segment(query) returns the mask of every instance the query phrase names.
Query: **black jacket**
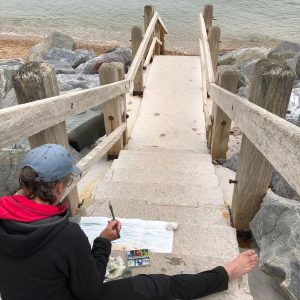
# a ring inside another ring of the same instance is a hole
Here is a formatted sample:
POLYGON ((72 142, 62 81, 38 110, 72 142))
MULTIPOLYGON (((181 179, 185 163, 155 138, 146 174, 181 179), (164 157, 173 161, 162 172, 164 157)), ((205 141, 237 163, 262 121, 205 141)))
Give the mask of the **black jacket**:
POLYGON ((107 264, 111 249, 111 243, 106 239, 99 237, 95 239, 92 250, 86 236, 79 225, 68 221, 67 216, 54 217, 31 223, 24 223, 0 220, 0 293, 3 300, 76 300, 99 300, 101 293, 107 264))

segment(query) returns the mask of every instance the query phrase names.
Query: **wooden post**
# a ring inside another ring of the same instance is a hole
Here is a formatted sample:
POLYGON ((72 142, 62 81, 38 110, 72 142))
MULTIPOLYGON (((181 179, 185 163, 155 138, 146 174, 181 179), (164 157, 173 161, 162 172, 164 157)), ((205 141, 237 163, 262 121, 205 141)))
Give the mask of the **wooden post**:
POLYGON ((216 76, 217 67, 218 57, 219 47, 220 35, 221 31, 219 27, 217 26, 211 26, 210 31, 209 29, 208 40, 210 49, 212 64, 215 76, 216 76))
POLYGON ((208 33, 210 29, 211 25, 212 27, 213 10, 213 5, 205 5, 203 9, 203 16, 207 32, 208 33))
MULTIPOLYGON (((273 167, 248 139, 245 135, 243 135, 239 161, 237 170, 236 179, 237 183, 234 189, 232 205, 232 212, 234 227, 238 230, 249 230, 249 223, 253 218, 259 209, 261 203, 268 189, 271 178, 273 167)), ((256 64, 250 89, 249 101, 250 101, 283 118, 285 117, 294 81, 294 75, 290 68, 283 63, 273 60, 265 60, 260 61, 256 64)), ((278 150, 273 149, 274 153, 278 150)), ((263 135, 260 139, 264 139, 263 135)))
MULTIPOLYGON (((145 7, 144 5, 144 32, 146 32, 149 25, 154 15, 154 6, 150 5, 146 5, 145 7)), ((146 57, 149 51, 150 46, 152 42, 152 39, 150 39, 149 43, 145 51, 145 57, 146 57)), ((153 38, 153 35, 152 36, 153 38)))
MULTIPOLYGON (((106 133, 107 136, 123 123, 126 119, 126 110, 124 102, 125 102, 125 95, 123 96, 119 96, 101 105, 102 112, 103 110, 106 133)), ((120 69, 120 63, 103 63, 99 70, 100 81, 101 85, 105 85, 121 80, 124 75, 124 70, 122 76, 120 69)), ((124 142, 125 138, 123 136, 109 151, 107 155, 109 160, 117 158, 121 150, 124 149, 124 142)), ((124 68, 123 63, 122 66, 124 68)))
POLYGON ((160 47, 160 55, 164 55, 165 49, 165 32, 163 28, 161 28, 160 32, 160 36, 159 38, 162 43, 162 45, 160 47))
MULTIPOLYGON (((213 124, 211 146, 211 151, 212 159, 215 160, 222 158, 226 159, 226 154, 228 147, 229 136, 231 125, 231 119, 225 114, 223 110, 214 103, 213 104, 212 112, 213 116, 213 124)), ((217 84, 221 87, 233 93, 235 93, 237 89, 238 81, 238 76, 237 72, 235 68, 231 66, 222 66, 218 68, 218 73, 217 84)))
MULTIPOLYGON (((144 87, 143 80, 143 59, 140 64, 133 83, 134 84, 133 91, 133 96, 143 96, 144 87)), ((143 35, 141 27, 135 26, 132 29, 131 33, 132 47, 132 59, 134 58, 143 39, 143 35)))
MULTIPOLYGON (((159 40, 160 38, 160 31, 164 29, 161 28, 161 26, 158 21, 155 26, 155 38, 156 36, 159 40)), ((160 55, 161 49, 160 50, 161 46, 158 42, 157 42, 155 46, 155 55, 160 55)))
MULTIPOLYGON (((19 104, 22 104, 59 95, 59 89, 54 69, 51 65, 45 63, 33 62, 24 65, 23 67, 19 69, 13 78, 14 87, 17 98, 19 104)), ((28 138, 31 148, 34 148, 43 144, 50 143, 61 144, 67 149, 69 149, 69 145, 65 121, 42 131, 28 138)), ((79 201, 77 188, 74 188, 65 200, 69 202, 70 211, 72 216, 76 215, 78 207, 79 201)), ((31 123, 36 121, 33 119, 27 121, 31 123)), ((40 126, 37 122, 36 127, 40 126)))

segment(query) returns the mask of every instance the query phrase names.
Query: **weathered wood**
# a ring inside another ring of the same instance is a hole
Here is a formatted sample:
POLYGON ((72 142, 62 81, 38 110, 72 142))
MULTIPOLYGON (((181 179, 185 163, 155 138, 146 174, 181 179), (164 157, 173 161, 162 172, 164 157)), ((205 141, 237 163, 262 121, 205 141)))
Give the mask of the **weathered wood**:
POLYGON ((210 103, 208 101, 207 87, 206 76, 206 64, 204 55, 203 42, 200 38, 199 40, 200 52, 201 68, 202 88, 203 106, 203 110, 205 119, 206 135, 207 142, 208 148, 210 148, 212 131, 212 120, 210 103))
MULTIPOLYGON (((59 95, 59 89, 58 84, 54 70, 52 66, 45 63, 33 62, 35 63, 28 63, 18 70, 13 79, 14 87, 18 102, 18 103, 22 104, 34 101, 59 95)), ((33 135, 28 137, 29 142, 32 149, 41 145, 49 143, 59 144, 63 145, 66 149, 69 149, 69 145, 65 120, 53 126, 43 130, 33 135)), ((76 215, 79 202, 77 187, 75 186, 73 190, 69 194, 67 200, 69 204, 70 211, 72 216, 76 215)), ((35 122, 36 120, 32 115, 31 117, 35 122)))
MULTIPOLYGON (((126 79, 129 80, 133 80, 135 76, 140 64, 144 57, 144 54, 151 37, 152 37, 153 32, 158 17, 158 13, 156 12, 149 25, 147 31, 144 36, 143 40, 133 60, 130 68, 127 74, 126 75, 126 79)), ((132 89, 132 85, 131 88, 129 89, 132 89)))
MULTIPOLYGON (((101 107, 102 111, 103 111, 106 134, 108 135, 121 125, 124 121, 124 114, 126 123, 126 114, 124 104, 124 96, 119 96, 113 99, 108 102, 104 103, 101 107)), ((120 63, 103 63, 99 70, 100 81, 102 85, 109 84, 120 80, 120 63)), ((108 157, 109 159, 117 157, 122 149, 124 149, 124 139, 120 138, 115 144, 108 152, 108 157)))
POLYGON ((161 43, 162 45, 161 41, 160 43, 156 41, 160 39, 160 35, 161 25, 157 22, 155 26, 155 34, 154 32, 156 42, 155 45, 155 52, 154 50, 155 55, 160 55, 161 49, 160 49, 161 47, 161 43))
POLYGON ((275 115, 237 95, 235 95, 214 84, 209 84, 209 93, 216 103, 230 118, 273 166, 300 195, 300 128, 275 115))
POLYGON ((203 9, 203 16, 205 24, 205 27, 207 31, 206 32, 208 33, 210 29, 211 25, 212 27, 213 11, 213 5, 205 5, 203 9))
POLYGON ((149 65, 155 49, 156 44, 158 44, 158 39, 155 37, 154 37, 150 47, 149 50, 149 51, 145 60, 143 67, 145 68, 149 65))
POLYGON ((163 34, 168 34, 168 32, 167 28, 162 20, 160 16, 158 16, 158 21, 160 24, 162 28, 162 31, 165 33, 163 34))
POLYGON ((122 136, 126 130, 127 127, 125 123, 123 123, 108 136, 92 150, 83 158, 77 163, 77 167, 79 167, 82 172, 81 177, 75 177, 73 182, 71 186, 68 188, 63 196, 63 198, 67 196, 69 192, 70 191, 75 187, 81 179, 83 177, 89 172, 91 168, 97 164, 97 163, 111 148, 122 136))
POLYGON ((206 63, 206 69, 207 73, 206 75, 207 83, 210 83, 215 82, 214 70, 213 69, 211 57, 206 29, 203 17, 201 13, 200 14, 199 20, 200 24, 200 31, 201 39, 203 43, 203 51, 206 63))
POLYGON ((165 32, 164 30, 160 30, 160 40, 162 44, 161 43, 160 51, 160 55, 164 55, 165 51, 165 32))
MULTIPOLYGON (((215 160, 222 158, 226 159, 226 154, 228 147, 229 136, 231 125, 231 119, 224 113, 222 109, 218 107, 214 102, 213 105, 213 127, 212 132, 211 151, 212 159, 215 160)), ((238 79, 237 71, 234 67, 230 66, 221 66, 218 70, 217 84, 230 92, 235 93, 237 89, 238 79)))
MULTIPOLYGON (((133 93, 134 97, 135 95, 142 96, 143 94, 144 89, 143 78, 143 60, 141 60, 135 76, 133 82, 133 93)), ((140 46, 143 39, 143 35, 141 27, 135 26, 132 29, 131 33, 132 47, 132 58, 134 59, 140 46)))
MULTIPOLYGON (((155 7, 151 5, 148 5, 144 6, 144 32, 146 33, 149 26, 153 17, 155 12, 154 8, 155 7)), ((154 32, 151 33, 151 38, 148 43, 146 50, 144 54, 144 58, 146 56, 149 51, 150 45, 154 36, 154 32)))
POLYGON ((208 41, 210 50, 212 65, 215 76, 216 75, 218 58, 219 47, 220 35, 221 32, 219 27, 217 26, 211 26, 209 32, 208 37, 208 41))
MULTIPOLYGON (((264 152, 259 152, 253 143, 245 136, 243 136, 239 160, 236 177, 237 183, 234 189, 232 204, 232 213, 234 225, 238 230, 248 229, 250 222, 258 211, 269 186, 273 170, 272 161, 269 162, 264 156, 264 152)), ((294 80, 294 74, 285 64, 272 60, 261 60, 256 64, 250 88, 249 101, 259 106, 264 108, 272 113, 284 118, 286 114, 294 80)), ((277 151, 277 149, 273 148, 272 151, 277 151)))
POLYGON ((37 101, 3 109, 0 110, 0 147, 5 147, 17 142, 22 138, 30 136, 35 134, 54 125, 56 125, 64 121, 68 118, 79 114, 87 110, 104 103, 109 100, 130 91, 129 90, 129 80, 124 80, 122 81, 101 87, 97 87, 83 91, 75 92, 64 95, 57 96, 37 101))

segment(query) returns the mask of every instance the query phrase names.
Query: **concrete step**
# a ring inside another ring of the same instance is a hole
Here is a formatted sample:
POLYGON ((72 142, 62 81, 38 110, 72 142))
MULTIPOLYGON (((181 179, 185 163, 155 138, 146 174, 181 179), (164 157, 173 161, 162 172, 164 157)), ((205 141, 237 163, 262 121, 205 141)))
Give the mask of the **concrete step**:
POLYGON ((154 183, 150 185, 147 183, 138 183, 125 181, 123 182, 110 181, 106 182, 99 182, 93 191, 93 195, 97 201, 101 203, 106 199, 137 199, 141 202, 153 206, 157 205, 166 206, 177 206, 179 210, 182 207, 209 207, 224 208, 224 203, 223 194, 221 188, 217 187, 213 189, 209 189, 206 185, 199 184, 195 185, 169 184, 164 184, 154 183))
POLYGON ((123 168, 127 170, 131 169, 140 170, 145 170, 143 169, 152 170, 171 170, 176 173, 177 172, 189 171, 195 173, 215 174, 215 168, 213 164, 209 162, 204 162, 198 161, 200 162, 182 161, 172 162, 166 161, 162 162, 158 162, 152 159, 146 159, 134 158, 128 159, 120 158, 122 159, 117 159, 113 161, 112 168, 119 169, 123 168))
POLYGON ((191 170, 181 171, 174 172, 173 170, 158 170, 136 169, 110 169, 107 173, 105 177, 105 181, 116 181, 120 182, 124 181, 128 182, 143 183, 153 184, 154 183, 167 184, 194 185, 198 185, 200 184, 208 189, 214 189, 219 188, 219 183, 218 178, 215 173, 210 173, 206 174, 202 172, 200 173, 195 173, 191 170))
POLYGON ((201 206, 196 208, 183 206, 179 207, 178 206, 156 205, 150 205, 137 198, 116 198, 112 199, 108 198, 102 198, 102 201, 97 201, 86 209, 87 216, 100 216, 111 217, 111 213, 108 204, 108 200, 112 204, 116 217, 121 218, 135 218, 147 220, 154 220, 170 222, 177 222, 179 225, 183 223, 188 224, 209 225, 230 226, 230 219, 228 210, 224 207, 211 207, 201 206))
POLYGON ((176 162, 180 161, 203 162, 211 162, 211 156, 208 154, 199 154, 199 151, 196 155, 194 152, 187 152, 183 151, 183 152, 172 151, 168 152, 162 151, 152 151, 154 152, 142 151, 122 150, 119 155, 119 159, 123 159, 127 160, 132 159, 136 160, 138 158, 142 160, 149 160, 151 159, 158 163, 159 162, 176 162))
MULTIPOLYGON (((223 256, 221 257, 216 257, 205 255, 199 255, 195 256, 170 254, 154 253, 150 253, 150 266, 138 268, 131 268, 133 276, 140 274, 165 274, 169 275, 184 274, 194 274, 212 269, 218 266, 223 266, 227 261, 232 259, 232 257, 228 258, 223 256)), ((200 299, 215 300, 219 299, 226 300, 252 300, 247 283, 247 274, 241 278, 230 282, 228 290, 223 292, 212 295, 200 299)), ((125 251, 113 251, 112 256, 121 256, 126 263, 125 251)))

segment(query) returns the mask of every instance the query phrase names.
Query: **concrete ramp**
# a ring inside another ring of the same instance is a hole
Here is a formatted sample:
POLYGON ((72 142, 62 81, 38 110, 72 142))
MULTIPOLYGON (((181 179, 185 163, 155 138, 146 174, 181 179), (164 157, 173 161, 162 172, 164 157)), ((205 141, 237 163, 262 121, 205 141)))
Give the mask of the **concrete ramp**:
MULTIPOLYGON (((173 253, 169 254, 159 253, 151 254, 151 267, 135 268, 132 273, 163 273, 168 274, 200 272, 223 264, 239 254, 235 231, 230 225, 228 212, 224 202, 224 197, 221 189, 206 145, 204 117, 202 106, 201 76, 200 57, 156 56, 152 65, 146 84, 142 106, 139 117, 135 125, 127 150, 123 150, 106 175, 105 181, 100 182, 94 190, 96 201, 94 205, 89 208, 88 214, 96 216, 110 216, 108 201, 112 203, 117 216, 127 218, 139 218, 153 220, 176 221, 179 225, 178 230, 174 232, 173 253)), ((201 299, 251 300, 246 276, 230 283, 229 290, 201 299)))

